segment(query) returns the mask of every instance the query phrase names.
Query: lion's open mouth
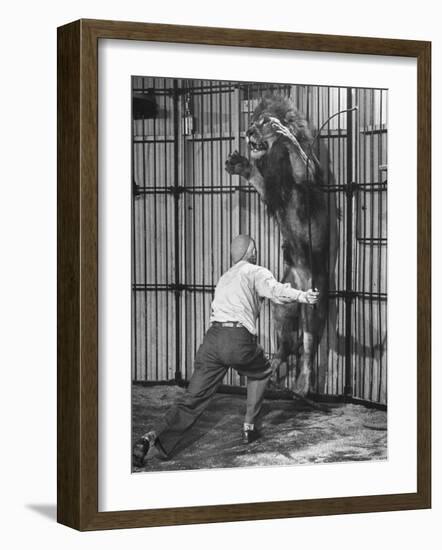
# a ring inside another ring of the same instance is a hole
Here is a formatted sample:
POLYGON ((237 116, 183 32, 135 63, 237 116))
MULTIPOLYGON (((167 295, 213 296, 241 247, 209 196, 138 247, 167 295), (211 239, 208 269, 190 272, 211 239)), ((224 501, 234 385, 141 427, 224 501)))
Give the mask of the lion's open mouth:
POLYGON ((268 148, 268 144, 264 141, 256 142, 253 138, 249 138, 248 143, 250 148, 253 152, 257 152, 266 151, 268 148))

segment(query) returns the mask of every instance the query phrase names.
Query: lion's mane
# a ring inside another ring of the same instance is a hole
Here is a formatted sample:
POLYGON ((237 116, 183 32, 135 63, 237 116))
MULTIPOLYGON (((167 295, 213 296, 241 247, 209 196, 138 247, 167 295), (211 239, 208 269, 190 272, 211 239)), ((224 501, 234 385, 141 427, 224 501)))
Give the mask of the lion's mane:
POLYGON ((300 143, 303 149, 307 152, 310 145, 313 140, 312 130, 303 114, 294 106, 291 100, 280 95, 267 94, 260 102, 257 106, 252 116, 252 122, 255 122, 265 114, 268 114, 277 118, 286 126, 287 126, 300 143))
MULTIPOLYGON (((299 210, 298 215, 303 218, 306 197, 303 189, 307 182, 300 182, 296 183, 294 179, 287 147, 284 141, 286 137, 279 137, 268 152, 262 157, 256 160, 256 165, 263 177, 265 182, 264 199, 270 214, 282 213, 287 208, 294 186, 298 186, 299 192, 299 210)), ((295 108, 292 102, 288 99, 278 95, 270 95, 263 98, 254 111, 252 118, 252 123, 257 124, 262 117, 267 115, 278 118, 294 135, 307 155, 311 155, 310 146, 313 140, 312 130, 303 114, 295 108)), ((311 196, 310 210, 315 210, 315 197, 311 196)), ((321 171, 317 170, 317 178, 319 179, 321 171)))

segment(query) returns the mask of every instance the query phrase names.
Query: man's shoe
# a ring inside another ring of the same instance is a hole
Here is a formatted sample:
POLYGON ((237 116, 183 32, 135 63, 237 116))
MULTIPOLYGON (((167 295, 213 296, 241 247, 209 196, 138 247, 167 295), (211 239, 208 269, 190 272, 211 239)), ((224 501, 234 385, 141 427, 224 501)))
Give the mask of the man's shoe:
POLYGON ((253 429, 243 429, 242 436, 243 434, 243 443, 248 444, 252 443, 262 436, 259 430, 255 428, 251 428, 253 429))
POLYGON ((144 463, 144 460, 148 452, 150 447, 154 445, 157 438, 155 432, 148 432, 136 441, 133 447, 132 458, 134 467, 142 467, 144 463))
POLYGON ((144 459, 149 449, 150 445, 149 441, 143 437, 136 441, 133 447, 132 457, 133 461, 133 467, 143 467, 144 459))

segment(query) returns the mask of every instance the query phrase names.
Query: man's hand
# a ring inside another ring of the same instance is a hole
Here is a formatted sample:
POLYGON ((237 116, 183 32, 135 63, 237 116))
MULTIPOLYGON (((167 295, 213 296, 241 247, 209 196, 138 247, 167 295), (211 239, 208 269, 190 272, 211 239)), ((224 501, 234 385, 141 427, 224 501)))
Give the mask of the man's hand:
POLYGON ((313 290, 311 289, 308 290, 302 293, 298 299, 299 302, 304 303, 311 305, 313 305, 317 303, 319 299, 320 294, 318 290, 316 289, 313 290))

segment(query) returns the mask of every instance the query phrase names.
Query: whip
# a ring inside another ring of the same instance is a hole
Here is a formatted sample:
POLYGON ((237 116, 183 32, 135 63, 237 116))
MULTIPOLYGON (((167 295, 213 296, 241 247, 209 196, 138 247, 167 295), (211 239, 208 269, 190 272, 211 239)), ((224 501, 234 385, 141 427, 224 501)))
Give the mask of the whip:
MULTIPOLYGON (((350 108, 341 110, 328 117, 320 127, 309 146, 309 150, 305 152, 307 157, 306 166, 306 179, 307 185, 310 183, 310 176, 309 169, 311 159, 319 165, 319 161, 313 151, 313 148, 322 130, 333 118, 342 114, 358 110, 357 106, 350 108)), ((310 194, 307 186, 307 208, 308 227, 309 249, 309 258, 310 268, 312 276, 311 281, 311 287, 313 290, 317 290, 314 282, 313 263, 312 227, 311 214, 310 194)))

